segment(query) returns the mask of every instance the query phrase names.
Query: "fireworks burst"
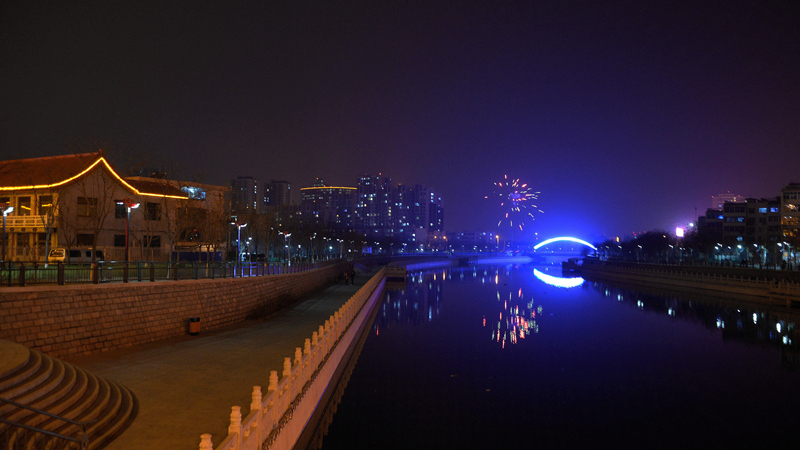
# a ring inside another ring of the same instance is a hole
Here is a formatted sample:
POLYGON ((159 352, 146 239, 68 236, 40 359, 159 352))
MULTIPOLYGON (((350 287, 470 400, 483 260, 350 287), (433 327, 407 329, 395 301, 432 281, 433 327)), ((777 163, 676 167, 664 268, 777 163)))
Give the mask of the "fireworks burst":
POLYGON ((521 230, 523 230, 524 221, 529 217, 534 220, 533 210, 529 210, 529 206, 539 212, 544 213, 532 202, 538 199, 539 192, 531 192, 531 188, 528 188, 527 184, 521 184, 519 179, 509 180, 506 174, 503 181, 495 183, 495 189, 494 196, 498 196, 501 201, 501 205, 504 209, 504 216, 498 223, 498 227, 506 220, 512 228, 516 225, 521 230))

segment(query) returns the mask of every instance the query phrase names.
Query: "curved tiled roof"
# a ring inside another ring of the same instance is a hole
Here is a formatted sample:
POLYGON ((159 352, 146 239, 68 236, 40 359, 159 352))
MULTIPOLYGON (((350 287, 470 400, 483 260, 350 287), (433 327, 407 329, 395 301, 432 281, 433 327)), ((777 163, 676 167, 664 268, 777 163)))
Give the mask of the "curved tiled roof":
POLYGON ((145 193, 155 195, 159 195, 185 198, 188 195, 182 191, 177 187, 171 184, 165 180, 159 181, 144 180, 135 178, 125 178, 125 181, 141 193, 145 193))
POLYGON ((34 158, 5 161, 0 161, 0 188, 4 190, 30 188, 36 186, 52 186, 66 183, 72 178, 84 172, 103 157, 101 152, 79 154, 34 158))
POLYGON ((187 198, 187 194, 166 182, 161 183, 137 179, 125 180, 118 175, 104 157, 101 150, 100 152, 35 158, 6 161, 0 161, 0 191, 9 191, 35 189, 46 189, 66 185, 76 180, 96 167, 104 168, 124 186, 133 193, 148 196, 187 198))

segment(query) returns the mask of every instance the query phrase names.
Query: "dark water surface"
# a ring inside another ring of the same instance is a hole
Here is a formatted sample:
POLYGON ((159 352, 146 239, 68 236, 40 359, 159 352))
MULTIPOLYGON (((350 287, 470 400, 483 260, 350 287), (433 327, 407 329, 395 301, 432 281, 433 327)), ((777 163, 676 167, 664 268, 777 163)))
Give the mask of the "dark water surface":
POLYGON ((796 318, 791 312, 760 310, 754 307, 699 297, 685 298, 639 292, 578 279, 550 280, 547 275, 561 277, 560 271, 527 265, 453 268, 415 274, 406 284, 388 290, 323 443, 323 449, 399 448, 658 448, 800 448, 800 376, 795 368, 798 352, 792 340, 796 318), (575 287, 558 287, 548 283, 581 283, 575 287))

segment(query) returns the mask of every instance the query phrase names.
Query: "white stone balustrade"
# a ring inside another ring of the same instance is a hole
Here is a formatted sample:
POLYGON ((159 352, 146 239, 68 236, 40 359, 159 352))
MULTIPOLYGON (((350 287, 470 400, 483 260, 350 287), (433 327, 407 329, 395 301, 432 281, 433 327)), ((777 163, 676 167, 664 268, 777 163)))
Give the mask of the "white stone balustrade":
MULTIPOLYGON (((351 340, 355 332, 351 327, 356 318, 362 319, 367 315, 364 306, 376 302, 384 281, 384 270, 382 269, 373 277, 317 330, 312 335, 310 339, 305 339, 303 348, 296 348, 294 358, 285 357, 282 374, 280 380, 277 371, 271 371, 266 396, 262 395, 261 386, 254 386, 249 413, 243 419, 240 406, 232 406, 228 436, 215 448, 210 434, 202 434, 199 450, 257 450, 263 448, 291 448, 299 433, 281 433, 285 427, 302 430, 310 414, 304 408, 303 415, 308 417, 298 418, 296 413, 308 390, 320 398, 329 381, 325 379, 321 389, 314 384, 318 376, 331 377, 351 341, 344 342, 346 333, 351 340), (292 424, 293 419, 302 423, 292 424)), ((312 398, 314 408, 319 398, 312 398)))

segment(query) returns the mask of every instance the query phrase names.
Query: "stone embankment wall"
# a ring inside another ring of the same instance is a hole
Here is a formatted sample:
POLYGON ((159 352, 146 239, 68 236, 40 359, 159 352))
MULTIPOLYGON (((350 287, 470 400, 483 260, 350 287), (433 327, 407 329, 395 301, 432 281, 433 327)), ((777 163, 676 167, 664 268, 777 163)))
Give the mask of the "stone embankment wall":
POLYGON ((615 281, 682 289, 707 290, 745 296, 762 303, 786 306, 796 306, 800 300, 800 284, 789 280, 786 273, 776 272, 758 277, 757 274, 731 271, 723 272, 718 270, 712 273, 704 272, 698 266, 689 271, 681 267, 604 262, 587 262, 582 267, 583 278, 615 281))
POLYGON ((0 339, 7 339, 56 357, 97 353, 184 335, 188 332, 189 318, 199 318, 201 330, 210 330, 274 312, 305 295, 328 286, 344 268, 338 264, 305 272, 261 277, 207 280, 190 280, 170 282, 5 288, 0 289, 0 339))

